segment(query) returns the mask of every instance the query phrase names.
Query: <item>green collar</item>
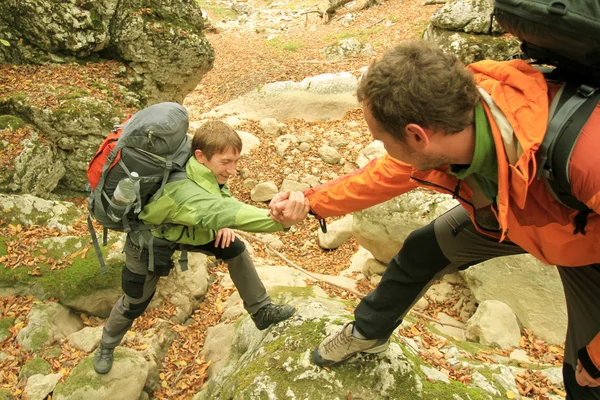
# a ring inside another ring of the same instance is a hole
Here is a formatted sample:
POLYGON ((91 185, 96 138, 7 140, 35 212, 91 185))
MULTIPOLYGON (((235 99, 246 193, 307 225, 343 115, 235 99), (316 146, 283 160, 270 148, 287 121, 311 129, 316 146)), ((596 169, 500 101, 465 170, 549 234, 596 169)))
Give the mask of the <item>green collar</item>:
POLYGON ((480 189, 488 200, 494 201, 498 191, 498 171, 496 150, 490 126, 482 104, 478 103, 475 108, 475 116, 474 120, 475 130, 475 147, 472 161, 470 165, 451 165, 449 172, 453 175, 462 180, 469 176, 473 177, 480 189))
POLYGON ((227 184, 220 187, 213 173, 204 165, 200 163, 192 156, 188 161, 186 165, 186 174, 188 178, 210 193, 217 195, 226 194, 224 195, 230 196, 230 192, 227 184))

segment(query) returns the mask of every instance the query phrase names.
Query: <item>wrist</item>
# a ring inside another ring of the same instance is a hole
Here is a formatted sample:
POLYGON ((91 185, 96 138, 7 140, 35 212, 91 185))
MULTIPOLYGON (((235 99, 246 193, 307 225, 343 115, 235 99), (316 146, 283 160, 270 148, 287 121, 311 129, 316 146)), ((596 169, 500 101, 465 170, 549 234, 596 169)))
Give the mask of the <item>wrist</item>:
POLYGON ((595 365, 588 352, 587 347, 582 347, 578 352, 578 358, 582 366, 589 375, 594 379, 600 383, 600 369, 595 365))

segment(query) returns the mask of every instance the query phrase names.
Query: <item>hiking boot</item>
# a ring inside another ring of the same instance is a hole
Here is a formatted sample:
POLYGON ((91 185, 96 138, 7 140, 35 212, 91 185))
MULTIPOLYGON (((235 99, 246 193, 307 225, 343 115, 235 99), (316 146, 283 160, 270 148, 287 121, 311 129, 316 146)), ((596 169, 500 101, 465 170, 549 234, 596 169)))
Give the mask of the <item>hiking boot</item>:
POLYGON ((294 306, 290 305, 286 305, 282 306, 270 303, 262 307, 255 313, 250 315, 252 318, 258 330, 262 330, 266 329, 273 324, 286 320, 294 314, 296 310, 294 306))
POLYGON ((324 367, 336 365, 344 361, 358 353, 379 353, 385 351, 389 345, 389 339, 360 339, 351 335, 354 327, 354 322, 350 321, 343 326, 341 331, 324 339, 312 353, 312 362, 317 365, 324 367))
POLYGON ((94 369, 98 374, 106 374, 111 370, 113 362, 113 356, 114 348, 107 348, 100 344, 99 348, 95 354, 93 363, 94 369))

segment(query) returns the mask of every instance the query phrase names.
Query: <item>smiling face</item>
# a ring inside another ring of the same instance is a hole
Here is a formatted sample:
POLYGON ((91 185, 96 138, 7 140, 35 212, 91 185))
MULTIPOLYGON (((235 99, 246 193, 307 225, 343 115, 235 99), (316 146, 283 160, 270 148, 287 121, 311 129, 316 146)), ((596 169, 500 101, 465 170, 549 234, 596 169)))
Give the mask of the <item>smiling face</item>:
POLYGON ((228 179, 236 173, 237 164, 241 156, 240 152, 233 148, 228 148, 223 152, 214 154, 209 160, 201 150, 196 150, 194 153, 196 160, 207 167, 213 174, 220 185, 227 183, 228 179))

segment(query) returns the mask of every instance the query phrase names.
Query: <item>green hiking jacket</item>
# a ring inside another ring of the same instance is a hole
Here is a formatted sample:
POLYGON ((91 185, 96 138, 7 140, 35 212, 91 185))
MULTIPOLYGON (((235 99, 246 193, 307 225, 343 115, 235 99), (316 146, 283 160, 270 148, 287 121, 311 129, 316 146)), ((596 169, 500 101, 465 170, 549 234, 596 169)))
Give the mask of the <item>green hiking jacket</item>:
POLYGON ((203 245, 215 240, 217 231, 223 228, 237 229, 249 232, 273 232, 285 230, 282 225, 272 220, 267 214, 267 210, 258 208, 233 199, 227 186, 220 188, 212 172, 192 156, 186 164, 186 171, 187 179, 172 182, 165 185, 164 190, 159 198, 145 206, 139 216, 144 223, 157 225, 164 224, 171 224, 175 226, 166 226, 153 231, 155 236, 174 242, 192 245, 203 245))

